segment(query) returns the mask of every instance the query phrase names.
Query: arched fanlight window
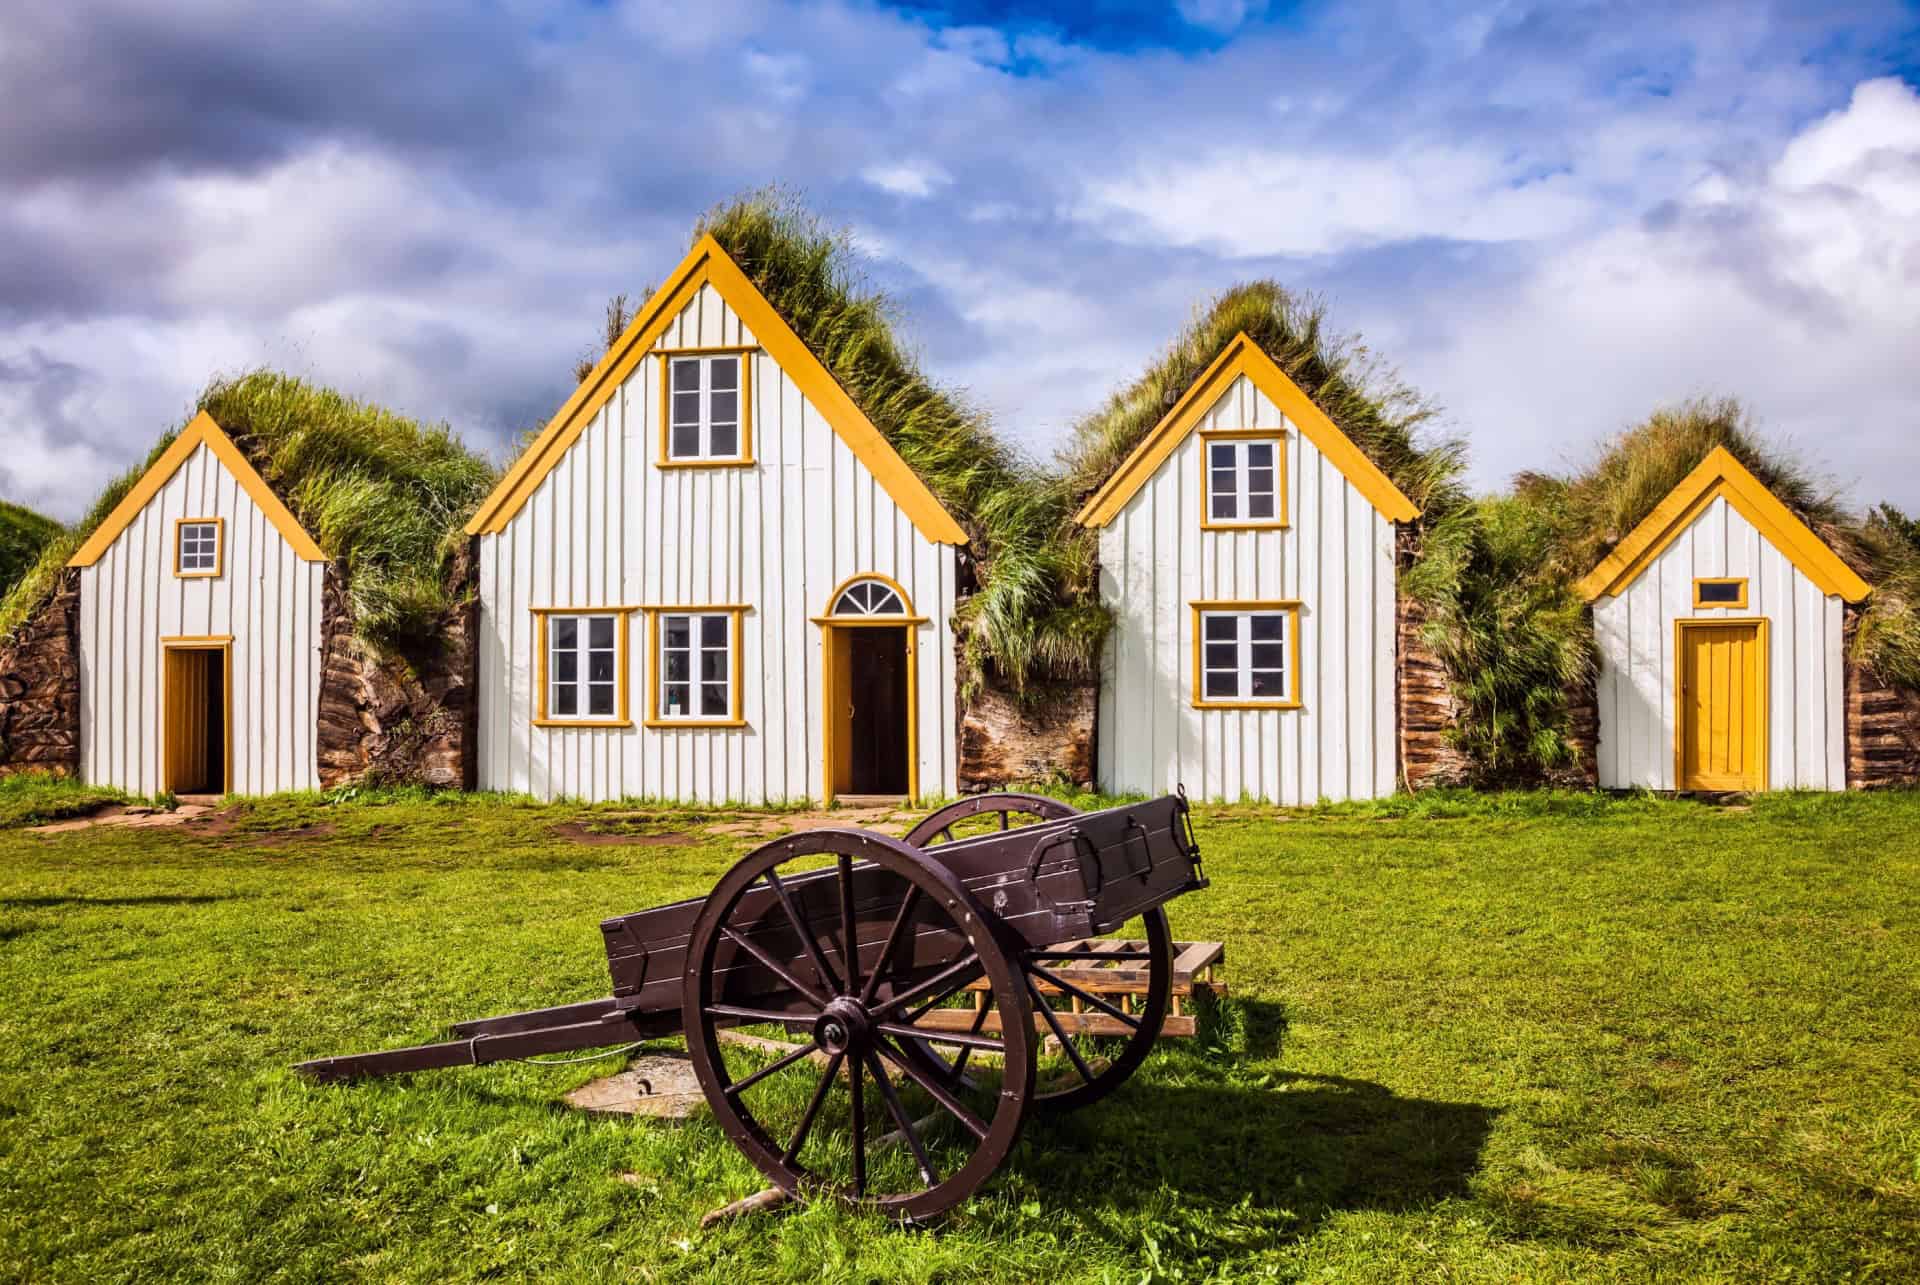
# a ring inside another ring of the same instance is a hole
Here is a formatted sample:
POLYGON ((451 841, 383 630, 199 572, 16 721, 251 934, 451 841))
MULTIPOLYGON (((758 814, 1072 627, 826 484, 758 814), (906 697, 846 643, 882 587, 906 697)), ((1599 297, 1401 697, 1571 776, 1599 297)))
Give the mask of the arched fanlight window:
POLYGON ((843 590, 831 607, 831 615, 842 617, 859 617, 905 615, 908 610, 899 593, 890 585, 875 579, 855 580, 843 590))

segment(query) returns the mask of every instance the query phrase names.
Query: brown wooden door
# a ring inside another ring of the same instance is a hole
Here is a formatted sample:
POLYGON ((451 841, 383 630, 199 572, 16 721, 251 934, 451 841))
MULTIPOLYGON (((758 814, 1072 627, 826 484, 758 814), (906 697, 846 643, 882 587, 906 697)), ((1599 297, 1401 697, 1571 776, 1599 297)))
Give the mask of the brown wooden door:
POLYGON ((227 730, 225 650, 199 647, 167 647, 164 652, 163 786, 173 794, 226 793, 227 730))
POLYGON ((841 630, 840 645, 846 656, 843 690, 848 697, 847 776, 841 791, 853 794, 905 795, 908 791, 908 697, 906 632, 904 628, 862 627, 841 630))

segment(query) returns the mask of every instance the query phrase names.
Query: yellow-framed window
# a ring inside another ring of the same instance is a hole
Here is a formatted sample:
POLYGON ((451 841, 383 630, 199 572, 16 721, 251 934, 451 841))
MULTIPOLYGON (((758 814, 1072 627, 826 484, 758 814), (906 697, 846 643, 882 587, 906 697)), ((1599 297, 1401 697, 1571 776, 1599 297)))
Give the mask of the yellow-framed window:
POLYGON ((1748 605, 1748 580, 1743 577, 1707 577, 1694 579, 1693 604, 1696 609, 1746 609, 1748 605))
POLYGON ((174 575, 183 578, 217 578, 224 573, 224 519, 218 516, 178 518, 175 523, 174 556, 174 575))
POLYGON ((1273 529, 1287 526, 1285 434, 1280 428, 1201 431, 1202 467, 1202 525, 1204 529, 1273 529))
POLYGON ((658 351, 661 370, 660 439, 658 464, 662 467, 738 467, 752 464, 751 359, 753 348, 662 349, 658 351))
POLYGON ((535 726, 551 727, 631 727, 628 687, 628 618, 633 609, 624 607, 535 608, 536 630, 535 726))
POLYGON ((1197 708, 1283 709, 1300 707, 1300 613, 1297 601, 1201 601, 1193 603, 1193 703, 1197 708))
POLYGON ((647 726, 659 728, 702 727, 736 727, 744 725, 743 674, 744 613, 749 609, 739 603, 647 606, 649 622, 649 669, 647 726))

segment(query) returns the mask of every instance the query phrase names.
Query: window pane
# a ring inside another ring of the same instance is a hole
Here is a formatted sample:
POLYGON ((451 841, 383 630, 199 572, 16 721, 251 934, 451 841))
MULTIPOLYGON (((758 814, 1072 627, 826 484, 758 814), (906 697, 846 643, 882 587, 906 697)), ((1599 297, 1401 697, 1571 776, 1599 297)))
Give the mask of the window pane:
POLYGON ((1235 452, 1232 443, 1215 443, 1210 446, 1209 455, 1210 467, 1218 474, 1223 471, 1230 477, 1235 465, 1235 452))
POLYGON ((577 688, 570 685, 556 687, 553 693, 553 715, 563 717, 577 715, 577 688))
POLYGON ((1259 699, 1279 699, 1285 697, 1284 673, 1277 671, 1254 671, 1251 675, 1253 697, 1259 699))
POLYGON ((1237 636, 1238 618, 1230 615, 1208 615, 1204 621, 1204 634, 1208 640, 1234 640, 1237 636))
POLYGON ((709 419, 716 424, 731 424, 736 422, 738 417, 738 394, 732 391, 714 393, 709 403, 709 419))
POLYGON ((594 617, 589 619, 589 647, 596 649, 611 649, 614 645, 614 633, 615 623, 612 617, 594 617))
POLYGON ((1207 669, 1233 670, 1238 666, 1238 646, 1233 643, 1210 643, 1205 646, 1204 665, 1207 669))
POLYGON ((725 646, 728 640, 729 630, 729 619, 722 615, 701 616, 701 642, 706 647, 725 646))
POLYGON ((700 712, 702 717, 724 717, 729 713, 728 698, 728 686, 724 683, 703 683, 701 687, 702 693, 702 707, 700 712))
POLYGON ((676 392, 684 390, 698 390, 700 383, 700 363, 696 360, 676 360, 671 363, 672 371, 672 386, 676 392))
POLYGON ((615 658, 612 652, 592 652, 590 656, 588 676, 589 681, 597 683, 614 681, 615 658))
POLYGON ((1238 696, 1238 684, 1237 675, 1231 672, 1208 672, 1205 681, 1205 696, 1212 698, 1220 697, 1231 698, 1238 696))
POLYGON ((728 658, 725 650, 703 650, 700 654, 700 678, 707 681, 725 681, 728 677, 728 658))
POLYGON ((1255 615, 1251 619, 1251 637, 1255 642, 1283 640, 1284 617, 1278 614, 1255 615))
POLYGON ((562 683, 574 683, 578 677, 578 653, 573 651, 561 651, 553 656, 555 681, 562 683))
POLYGON ((1250 649, 1251 654, 1250 663, 1254 669, 1280 669, 1284 664, 1284 645, 1280 643, 1254 643, 1250 649))
POLYGON ((1734 603, 1740 599, 1741 584, 1723 582, 1717 583, 1703 582, 1698 585, 1698 600, 1702 603, 1734 603))
POLYGON ((689 688, 685 682, 671 682, 666 685, 664 696, 663 715, 684 717, 688 714, 689 688))
POLYGON ((668 651, 665 656, 665 677, 670 682, 684 682, 690 677, 688 652, 684 651, 668 651))
POLYGON ((552 621, 552 643, 556 650, 572 650, 577 646, 578 632, 578 619, 573 617, 555 617, 552 621))
POLYGON ((1232 519, 1237 517, 1237 505, 1236 496, 1229 491, 1224 492, 1216 488, 1211 496, 1211 516, 1217 519, 1232 519))
POLYGON ((1274 489, 1274 471, 1270 468, 1249 468, 1248 473, 1248 492, 1264 492, 1271 493, 1274 489))
POLYGON ((589 687, 589 714, 595 716, 611 716, 614 712, 614 687, 610 684, 594 684, 589 687))
POLYGON ((1247 445, 1247 460, 1249 469, 1271 469, 1274 458, 1274 445, 1270 442, 1252 442, 1247 445))
POLYGON ((725 425, 716 425, 712 428, 709 455, 714 458, 727 458, 739 455, 737 427, 730 424, 725 425))
POLYGON ((1275 514, 1275 503, 1272 494, 1251 494, 1248 499, 1247 513, 1248 519, 1271 519, 1275 514))
MULTIPOLYGON (((716 394, 737 389, 740 363, 739 358, 729 356, 710 359, 709 366, 710 387, 716 394)), ((717 405, 718 399, 717 395, 715 399, 717 405)))
POLYGON ((690 643, 690 618, 683 615, 671 615, 666 617, 664 627, 665 646, 670 649, 685 649, 690 643))

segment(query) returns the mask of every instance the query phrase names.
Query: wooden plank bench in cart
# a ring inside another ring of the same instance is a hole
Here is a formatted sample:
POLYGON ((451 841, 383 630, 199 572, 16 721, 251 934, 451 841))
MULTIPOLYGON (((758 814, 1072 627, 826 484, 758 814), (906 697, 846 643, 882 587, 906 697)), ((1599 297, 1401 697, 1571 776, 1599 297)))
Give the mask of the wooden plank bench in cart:
POLYGON ((796 1197, 829 1194, 909 1219, 938 1215, 979 1190, 1012 1151, 1028 1113, 1070 1111, 1099 1100, 1132 1075, 1163 1031, 1193 1032, 1185 1002, 1212 979, 1223 953, 1218 943, 1174 943, 1163 906, 1176 896, 1208 886, 1182 794, 1085 814, 1041 795, 972 796, 930 814, 901 839, 852 828, 807 830, 767 842, 729 869, 709 895, 603 921, 613 994, 601 999, 455 1024, 452 1039, 411 1048, 317 1059, 296 1068, 314 1081, 333 1082, 629 1044, 682 1033, 702 1092, 724 1134, 781 1190, 796 1197))

